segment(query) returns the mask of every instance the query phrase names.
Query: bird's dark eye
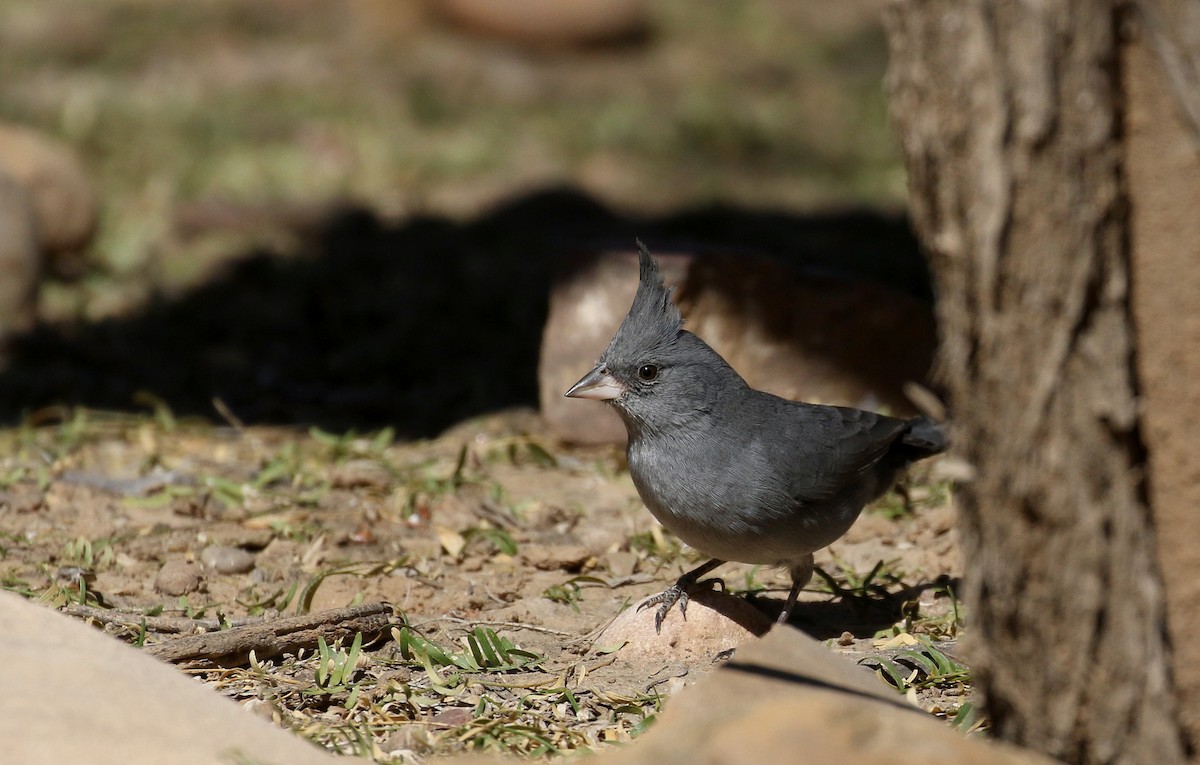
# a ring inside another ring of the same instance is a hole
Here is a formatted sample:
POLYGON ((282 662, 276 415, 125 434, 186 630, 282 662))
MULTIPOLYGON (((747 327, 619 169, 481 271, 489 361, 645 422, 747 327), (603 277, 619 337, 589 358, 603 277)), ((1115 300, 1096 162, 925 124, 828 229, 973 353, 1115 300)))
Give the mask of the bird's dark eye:
POLYGON ((638 375, 641 380, 647 382, 653 381, 659 375, 659 368, 656 366, 651 364, 647 364, 641 366, 638 370, 638 375))

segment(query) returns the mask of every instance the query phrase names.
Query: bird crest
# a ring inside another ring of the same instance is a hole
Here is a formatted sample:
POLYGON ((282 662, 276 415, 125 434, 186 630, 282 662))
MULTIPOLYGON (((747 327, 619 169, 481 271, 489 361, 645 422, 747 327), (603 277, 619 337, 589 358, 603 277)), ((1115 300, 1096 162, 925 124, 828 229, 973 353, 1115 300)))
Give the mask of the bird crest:
POLYGON ((613 338, 605 357, 610 360, 655 348, 674 340, 682 327, 682 318, 679 310, 672 300, 672 291, 666 287, 657 265, 642 242, 638 239, 639 261, 639 286, 629 311, 613 338))

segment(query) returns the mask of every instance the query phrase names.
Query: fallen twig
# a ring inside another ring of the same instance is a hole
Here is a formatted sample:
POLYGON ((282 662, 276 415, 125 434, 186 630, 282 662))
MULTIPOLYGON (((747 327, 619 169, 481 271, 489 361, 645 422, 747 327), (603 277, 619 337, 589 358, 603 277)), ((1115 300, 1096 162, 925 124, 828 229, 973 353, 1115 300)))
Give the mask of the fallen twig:
POLYGON ((441 616, 423 620, 416 626, 439 622, 448 622, 461 625, 509 628, 531 631, 563 637, 573 637, 572 633, 516 621, 476 621, 450 616, 441 616))
POLYGON ((148 653, 170 662, 205 660, 222 664, 244 664, 252 651, 261 659, 316 646, 320 636, 328 642, 351 637, 361 631, 366 639, 385 632, 394 624, 392 608, 388 603, 375 603, 292 617, 282 617, 234 627, 221 631, 177 638, 145 647, 148 653))
POLYGON ((61 610, 68 615, 94 620, 102 624, 113 624, 133 628, 144 628, 147 632, 166 633, 183 633, 212 632, 232 627, 237 627, 265 622, 268 617, 252 617, 237 619, 223 620, 216 618, 202 618, 147 616, 139 613, 100 608, 78 603, 69 603, 61 610))

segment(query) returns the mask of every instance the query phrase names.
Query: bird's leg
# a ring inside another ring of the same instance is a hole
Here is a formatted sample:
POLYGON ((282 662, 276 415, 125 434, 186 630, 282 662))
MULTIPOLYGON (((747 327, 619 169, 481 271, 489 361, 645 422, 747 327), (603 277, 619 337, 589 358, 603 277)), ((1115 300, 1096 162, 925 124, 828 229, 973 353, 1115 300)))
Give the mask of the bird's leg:
POLYGON ((643 601, 638 607, 639 611, 651 605, 660 604, 655 614, 655 623, 656 633, 661 632, 661 625, 665 617, 672 607, 678 602, 681 613, 686 621, 686 610, 689 599, 687 589, 694 584, 701 577, 726 561, 714 558, 684 574, 677 579, 675 583, 664 591, 643 601))
POLYGON ((900 496, 904 509, 905 515, 912 515, 915 511, 913 501, 908 486, 907 477, 903 477, 891 488, 900 496))
POLYGON ((789 568, 792 579, 792 585, 784 607, 777 620, 776 624, 785 624, 789 621, 791 612, 797 600, 800 591, 812 578, 815 566, 813 556, 809 554, 797 564, 789 568))

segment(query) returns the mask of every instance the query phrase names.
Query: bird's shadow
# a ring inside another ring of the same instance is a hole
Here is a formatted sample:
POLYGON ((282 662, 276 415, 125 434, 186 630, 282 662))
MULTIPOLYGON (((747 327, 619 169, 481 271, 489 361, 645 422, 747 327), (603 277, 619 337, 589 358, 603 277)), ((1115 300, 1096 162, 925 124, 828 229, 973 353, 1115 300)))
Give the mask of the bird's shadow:
POLYGON ((536 406, 538 356, 555 261, 583 252, 630 247, 638 235, 654 249, 720 248, 724 252, 757 252, 785 259, 799 269, 879 282, 925 299, 931 292, 925 262, 903 216, 860 210, 811 215, 713 205, 648 218, 617 212, 573 188, 552 188, 516 197, 467 223, 436 216, 418 216, 390 225, 363 209, 341 210, 309 225, 301 252, 256 251, 232 260, 220 275, 179 295, 161 296, 133 314, 101 321, 39 327, 11 342, 0 378, 0 422, 16 422, 49 405, 71 405, 130 410, 148 395, 179 414, 216 418, 214 399, 243 422, 315 425, 331 430, 395 428, 399 437, 429 437, 464 419, 512 406, 536 406))
MULTIPOLYGON (((957 578, 943 575, 933 580, 910 584, 900 584, 893 588, 871 587, 864 590, 844 590, 820 601, 799 601, 794 605, 789 623, 817 640, 837 638, 848 632, 856 638, 869 638, 907 618, 919 619, 918 605, 921 594, 931 590, 951 592, 959 592, 961 581, 957 578)), ((783 599, 756 595, 749 598, 753 604, 773 618, 777 618, 783 608, 783 599)))

